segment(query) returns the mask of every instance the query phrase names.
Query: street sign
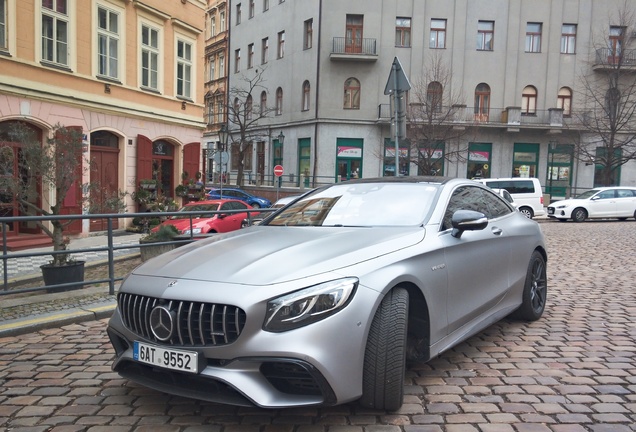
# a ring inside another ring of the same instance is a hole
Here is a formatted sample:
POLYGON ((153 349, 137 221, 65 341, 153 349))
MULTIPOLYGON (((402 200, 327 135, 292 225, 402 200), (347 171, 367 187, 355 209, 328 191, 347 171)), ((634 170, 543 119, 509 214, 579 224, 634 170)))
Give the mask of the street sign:
POLYGON ((276 165, 274 168, 274 175, 277 177, 281 177, 283 174, 284 170, 282 165, 276 165))
POLYGON ((225 164, 228 162, 229 156, 228 152, 224 152, 218 152, 214 154, 214 159, 217 164, 225 164))
POLYGON ((406 91, 410 90, 411 86, 409 80, 404 71, 399 59, 395 57, 392 65, 390 74, 385 87, 384 94, 387 95, 395 93, 393 92, 406 91))

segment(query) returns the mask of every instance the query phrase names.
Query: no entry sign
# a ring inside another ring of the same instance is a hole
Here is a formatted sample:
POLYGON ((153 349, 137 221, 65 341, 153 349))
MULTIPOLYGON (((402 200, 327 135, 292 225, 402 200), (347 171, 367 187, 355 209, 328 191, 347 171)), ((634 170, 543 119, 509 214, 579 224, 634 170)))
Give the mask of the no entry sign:
POLYGON ((274 168, 274 175, 277 177, 279 177, 283 175, 284 171, 283 166, 281 165, 276 165, 274 168))

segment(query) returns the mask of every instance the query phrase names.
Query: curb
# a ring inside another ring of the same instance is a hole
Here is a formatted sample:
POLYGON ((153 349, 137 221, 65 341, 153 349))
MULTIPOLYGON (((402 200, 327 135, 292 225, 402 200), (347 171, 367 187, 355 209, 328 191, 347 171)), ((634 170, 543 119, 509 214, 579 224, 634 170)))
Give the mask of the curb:
POLYGON ((112 302, 108 304, 97 304, 86 307, 71 309, 66 312, 45 314, 37 316, 30 316, 6 321, 0 325, 0 338, 15 336, 38 331, 86 321, 98 320, 110 317, 116 308, 116 303, 112 302))

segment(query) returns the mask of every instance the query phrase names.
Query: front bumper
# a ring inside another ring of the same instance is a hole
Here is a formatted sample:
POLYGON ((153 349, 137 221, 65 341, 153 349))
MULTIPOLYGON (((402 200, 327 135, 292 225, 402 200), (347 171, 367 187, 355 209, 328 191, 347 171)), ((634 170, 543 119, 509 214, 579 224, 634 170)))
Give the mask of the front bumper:
POLYGON ((571 209, 569 208, 562 208, 548 207, 548 209, 547 213, 548 217, 556 219, 569 219, 571 216, 571 209))
MULTIPOLYGON (((113 369, 123 377, 156 390, 172 394, 225 404, 271 408, 340 404, 358 399, 362 392, 362 373, 368 328, 378 301, 378 293, 360 286, 350 304, 339 312, 321 321, 297 329, 279 333, 262 331, 266 299, 255 300, 248 295, 238 297, 237 305, 246 312, 245 324, 240 335, 229 344, 204 344, 194 339, 181 346, 166 344, 150 339, 147 333, 129 328, 122 317, 119 306, 111 319, 107 331, 116 353, 113 369), (201 363, 197 374, 171 370, 138 362, 133 357, 134 341, 197 352, 201 363)), ((179 298, 191 298, 194 293, 210 292, 209 285, 206 291, 197 286, 180 293, 179 298)), ((230 290, 226 287, 219 292, 226 293, 230 290)), ((165 292, 161 298, 171 298, 165 292)), ((228 298, 219 299, 228 304, 228 298)))

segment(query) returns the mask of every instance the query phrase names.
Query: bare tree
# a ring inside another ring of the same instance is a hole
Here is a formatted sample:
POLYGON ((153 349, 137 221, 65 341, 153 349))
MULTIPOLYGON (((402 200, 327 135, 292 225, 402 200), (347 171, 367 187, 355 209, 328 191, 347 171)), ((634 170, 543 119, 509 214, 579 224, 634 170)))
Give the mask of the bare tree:
POLYGON ((595 60, 590 72, 580 77, 580 93, 582 110, 572 112, 580 127, 576 145, 576 156, 587 163, 594 163, 598 168, 595 175, 595 183, 608 186, 618 181, 616 174, 619 167, 636 158, 636 50, 630 47, 633 45, 631 34, 635 31, 636 15, 626 1, 617 12, 609 15, 609 33, 604 34, 601 42, 594 43, 595 60))
POLYGON ((238 159, 232 162, 237 164, 238 170, 236 184, 242 186, 244 182, 244 168, 245 156, 251 157, 251 154, 247 155, 246 150, 250 149, 252 144, 263 139, 262 127, 259 123, 270 116, 275 109, 264 102, 268 98, 262 99, 263 92, 267 96, 267 89, 264 85, 264 77, 265 69, 257 69, 254 76, 250 78, 244 75, 240 79, 238 85, 230 88, 227 108, 229 127, 229 140, 230 148, 237 150, 232 152, 232 156, 238 159))
POLYGON ((452 89, 452 72, 440 54, 434 53, 430 58, 420 76, 416 78, 410 91, 407 112, 407 139, 409 143, 409 162, 418 167, 418 175, 438 175, 444 160, 456 163, 465 160, 468 148, 466 136, 472 129, 456 122, 458 111, 463 106, 464 98, 461 89, 452 89))

